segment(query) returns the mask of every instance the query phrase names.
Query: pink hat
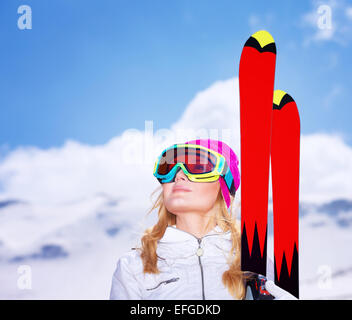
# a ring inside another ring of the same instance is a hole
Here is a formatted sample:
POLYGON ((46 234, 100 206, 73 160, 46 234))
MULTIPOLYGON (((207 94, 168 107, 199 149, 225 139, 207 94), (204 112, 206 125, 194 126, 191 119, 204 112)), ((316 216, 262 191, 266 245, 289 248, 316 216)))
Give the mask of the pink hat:
POLYGON ((233 181, 231 181, 231 185, 229 188, 223 177, 220 177, 219 180, 222 193, 224 199, 228 209, 231 203, 230 198, 230 189, 233 196, 239 187, 240 183, 240 175, 238 167, 239 161, 234 151, 225 143, 219 140, 207 139, 198 139, 196 140, 192 140, 184 143, 187 144, 193 144, 200 145, 219 153, 219 154, 223 155, 229 167, 233 177, 233 181))

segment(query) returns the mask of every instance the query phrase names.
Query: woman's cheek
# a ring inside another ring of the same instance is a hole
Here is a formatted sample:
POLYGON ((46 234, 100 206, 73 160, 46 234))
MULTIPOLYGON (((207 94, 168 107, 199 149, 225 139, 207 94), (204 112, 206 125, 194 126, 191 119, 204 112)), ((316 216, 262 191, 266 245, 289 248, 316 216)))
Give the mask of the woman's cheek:
POLYGON ((161 185, 163 186, 163 191, 165 197, 166 195, 166 197, 170 195, 172 191, 172 187, 173 187, 171 183, 169 183, 161 185))
POLYGON ((209 203, 209 205, 213 202, 213 198, 214 198, 213 194, 214 192, 213 188, 205 183, 199 183, 194 189, 193 187, 192 198, 194 201, 200 204, 205 205, 209 203))

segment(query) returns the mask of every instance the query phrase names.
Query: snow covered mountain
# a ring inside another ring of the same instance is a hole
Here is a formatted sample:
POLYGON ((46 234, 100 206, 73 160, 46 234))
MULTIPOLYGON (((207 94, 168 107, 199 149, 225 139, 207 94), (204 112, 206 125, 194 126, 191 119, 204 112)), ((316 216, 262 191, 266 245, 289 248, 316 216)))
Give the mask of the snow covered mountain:
POLYGON ((0 203, 0 299, 104 299, 108 298, 112 275, 119 255, 135 244, 135 239, 139 237, 138 221, 142 220, 143 216, 138 216, 123 204, 123 199, 114 199, 103 193, 89 199, 85 199, 59 206, 39 206, 17 200, 7 200, 0 203), (31 289, 21 289, 22 269, 29 270, 31 289))
MULTIPOLYGON (((109 294, 111 279, 118 257, 139 241, 142 230, 156 222, 152 212, 148 220, 142 210, 136 211, 126 199, 116 199, 103 192, 90 199, 85 199, 60 206, 37 206, 18 199, 10 199, 0 201, 0 299, 107 299, 109 294), (30 289, 21 287, 22 269, 30 271, 30 289)), ((338 199, 324 204, 300 203, 300 295, 302 299, 352 299, 352 253, 349 247, 352 242, 352 200, 338 199)), ((272 234, 269 225, 268 256, 272 255, 272 234)), ((269 204, 269 217, 273 214, 269 204)))

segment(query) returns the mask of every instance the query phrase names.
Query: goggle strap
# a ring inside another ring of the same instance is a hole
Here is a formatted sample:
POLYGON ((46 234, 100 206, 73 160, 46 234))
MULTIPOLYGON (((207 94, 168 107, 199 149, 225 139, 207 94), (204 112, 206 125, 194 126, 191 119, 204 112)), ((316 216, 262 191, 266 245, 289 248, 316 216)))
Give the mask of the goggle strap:
POLYGON ((236 192, 235 186, 234 184, 234 180, 231 172, 229 167, 227 166, 227 162, 226 165, 227 169, 225 175, 223 175, 224 180, 227 186, 230 193, 230 194, 234 196, 236 192))

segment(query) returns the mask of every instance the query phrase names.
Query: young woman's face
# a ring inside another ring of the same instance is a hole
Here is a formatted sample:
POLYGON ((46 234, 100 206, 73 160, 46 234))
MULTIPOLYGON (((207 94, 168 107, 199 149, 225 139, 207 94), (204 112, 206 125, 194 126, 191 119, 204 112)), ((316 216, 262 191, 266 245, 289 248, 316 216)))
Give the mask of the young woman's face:
POLYGON ((174 182, 162 184, 163 190, 164 203, 168 211, 176 215, 179 213, 188 212, 193 212, 206 213, 213 208, 220 189, 220 185, 219 181, 209 182, 193 182, 189 180, 182 170, 179 170, 175 178, 174 182), (176 190, 177 187, 183 187, 188 190, 176 190))

